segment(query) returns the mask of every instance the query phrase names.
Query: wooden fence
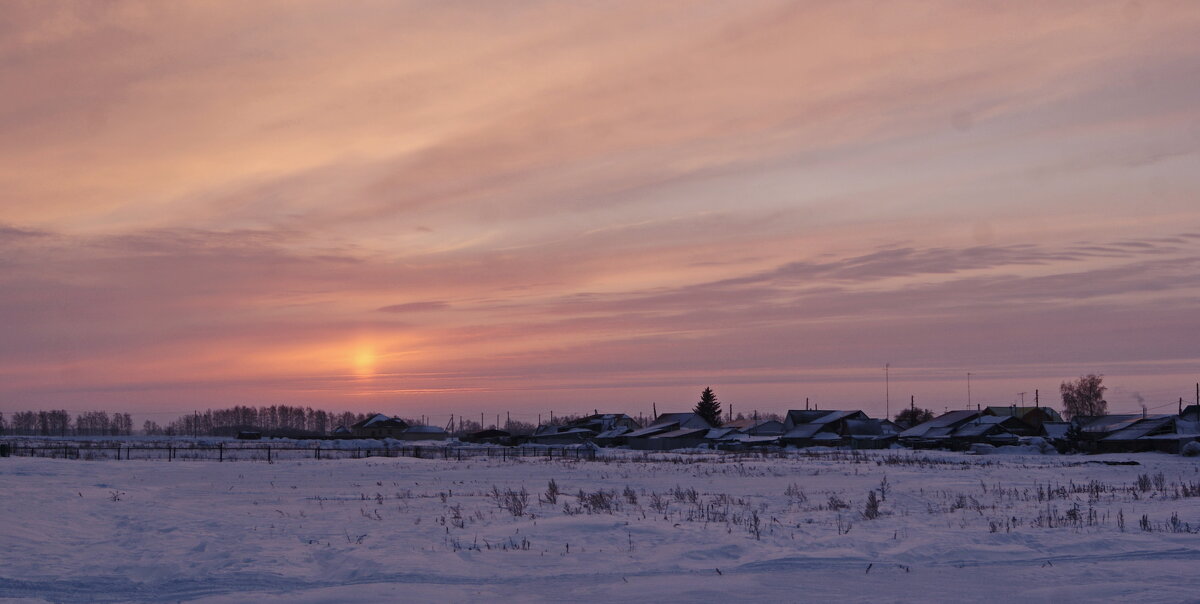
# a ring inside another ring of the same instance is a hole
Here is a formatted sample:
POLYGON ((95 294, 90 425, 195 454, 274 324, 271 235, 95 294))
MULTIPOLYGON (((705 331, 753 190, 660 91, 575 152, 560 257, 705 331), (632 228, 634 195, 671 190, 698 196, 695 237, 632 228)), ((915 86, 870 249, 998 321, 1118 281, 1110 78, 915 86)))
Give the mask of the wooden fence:
POLYGON ((9 442, 0 444, 0 456, 14 456, 93 460, 191 460, 226 462, 241 461, 263 461, 268 462, 307 459, 323 460, 342 459, 358 459, 370 457, 407 457, 429 459, 459 460, 483 457, 505 459, 529 458, 566 459, 593 461, 600 459, 595 449, 587 448, 549 447, 471 447, 421 446, 350 448, 305 447, 282 445, 190 445, 180 446, 158 445, 125 445, 70 443, 58 444, 26 444, 9 442))

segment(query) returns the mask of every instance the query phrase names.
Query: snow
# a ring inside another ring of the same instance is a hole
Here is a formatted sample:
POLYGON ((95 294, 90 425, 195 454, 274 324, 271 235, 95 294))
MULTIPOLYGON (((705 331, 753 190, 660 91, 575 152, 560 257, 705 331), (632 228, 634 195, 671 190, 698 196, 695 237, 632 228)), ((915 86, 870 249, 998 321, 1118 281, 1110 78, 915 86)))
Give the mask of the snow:
POLYGON ((518 601, 790 601, 834 598, 840 601, 1111 601, 1172 602, 1194 599, 1200 578, 1193 570, 1200 557, 1200 465, 1195 458, 1155 454, 1079 456, 1027 454, 1038 442, 1016 447, 998 447, 983 456, 927 451, 790 451, 785 457, 628 452, 616 461, 472 458, 464 461, 390 458, 221 463, 206 461, 87 461, 11 457, 0 459, 0 503, 7 514, 0 526, 0 597, 47 601, 337 602, 358 599, 455 602, 500 598, 518 601), (879 488, 889 484, 879 519, 865 520, 861 514, 868 491, 879 488), (506 492, 517 498, 523 488, 529 497, 519 516, 503 506, 506 492), (554 505, 543 501, 551 478, 561 490, 554 505), (577 496, 610 491, 607 510, 601 498, 577 496), (1132 460, 1140 465, 1107 465, 1132 460))

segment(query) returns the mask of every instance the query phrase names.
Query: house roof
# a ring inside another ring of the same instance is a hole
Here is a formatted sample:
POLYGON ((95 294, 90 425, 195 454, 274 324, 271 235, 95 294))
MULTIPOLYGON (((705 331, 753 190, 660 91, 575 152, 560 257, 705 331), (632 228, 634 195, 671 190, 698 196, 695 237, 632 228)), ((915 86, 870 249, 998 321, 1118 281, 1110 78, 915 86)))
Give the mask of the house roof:
POLYGON ((507 431, 496 429, 485 429, 471 434, 471 438, 485 438, 506 437, 511 436, 511 433, 507 431))
POLYGON ((830 410, 788 410, 786 417, 794 424, 806 424, 811 422, 815 419, 822 417, 830 413, 830 410))
POLYGON ((676 424, 667 424, 663 425, 654 425, 629 432, 626 436, 631 438, 646 437, 650 437, 670 431, 678 425, 676 424))
POLYGON ((1160 416, 1140 420, 1128 426, 1113 432, 1100 440, 1109 441, 1122 441, 1135 440, 1162 431, 1168 431, 1174 435, 1174 416, 1160 416))
POLYGON ((953 437, 965 438, 986 436, 990 434, 1008 432, 1004 426, 1002 421, 981 421, 985 419, 996 420, 1012 419, 1009 417, 1005 417, 983 416, 985 417, 970 421, 958 427, 952 434, 953 437))
POLYGON ((626 436, 635 437, 652 436, 664 432, 681 428, 702 429, 713 428, 705 420, 695 413, 667 413, 659 415, 653 423, 646 427, 630 433, 626 436))
POLYGON ((617 426, 617 427, 598 433, 595 438, 600 439, 616 438, 621 436, 625 436, 633 432, 633 430, 626 426, 617 426))
POLYGON ((979 412, 971 410, 957 410, 950 411, 938 417, 905 430, 899 434, 899 438, 914 438, 933 437, 929 432, 934 429, 941 428, 953 427, 971 420, 980 415, 979 412))
POLYGON ((810 422, 816 424, 826 424, 845 419, 866 419, 865 414, 859 410, 835 410, 829 412, 825 415, 815 419, 810 422), (864 417, 858 418, 859 414, 864 417))
POLYGON ((660 438, 665 439, 695 437, 704 437, 711 428, 685 428, 667 432, 653 436, 652 438, 660 438))
POLYGON ((709 429, 704 438, 711 439, 723 439, 729 437, 738 435, 739 433, 735 428, 729 427, 723 427, 719 428, 709 429))
POLYGON ((941 426, 939 427, 933 427, 924 433, 923 438, 936 439, 949 438, 954 432, 956 428, 949 426, 941 426))
MULTIPOLYGON (((1086 433, 1099 434, 1106 434, 1115 432, 1131 426, 1147 418, 1141 414, 1115 414, 1096 417, 1089 420, 1083 423, 1081 430, 1086 433)), ((1163 417, 1161 416, 1149 416, 1152 417, 1163 417)))
POLYGON ((565 427, 559 426, 556 430, 550 431, 544 431, 533 435, 533 438, 563 436, 591 436, 596 434, 596 432, 585 428, 569 427, 565 427))
POLYGON ((1042 428, 1047 438, 1054 439, 1061 439, 1066 438, 1067 431, 1070 429, 1071 424, 1068 422, 1043 422, 1042 428))
POLYGON ((1056 410, 1050 407, 1032 406, 997 406, 988 406, 984 408, 983 412, 988 415, 1001 416, 1008 416, 1022 418, 1032 413, 1042 412, 1050 421, 1061 422, 1062 418, 1056 410))
POLYGON ((351 428, 380 428, 384 427, 405 428, 409 425, 398 417, 389 417, 383 414, 378 414, 353 424, 351 428))
POLYGON ((770 433, 783 433, 783 423, 777 420, 770 420, 766 419, 756 420, 752 418, 746 418, 722 423, 722 427, 727 428, 733 428, 740 432, 745 433, 755 432, 761 435, 764 430, 770 433))

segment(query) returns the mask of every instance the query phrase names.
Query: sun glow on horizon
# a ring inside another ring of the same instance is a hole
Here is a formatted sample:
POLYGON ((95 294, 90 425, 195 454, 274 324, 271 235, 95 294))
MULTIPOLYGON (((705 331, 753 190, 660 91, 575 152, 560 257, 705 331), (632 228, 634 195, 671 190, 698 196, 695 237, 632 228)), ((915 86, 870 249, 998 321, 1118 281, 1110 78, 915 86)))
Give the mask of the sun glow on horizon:
POLYGON ((353 355, 354 374, 361 379, 366 379, 374 376, 377 362, 377 356, 374 347, 369 343, 361 342, 356 345, 353 355))

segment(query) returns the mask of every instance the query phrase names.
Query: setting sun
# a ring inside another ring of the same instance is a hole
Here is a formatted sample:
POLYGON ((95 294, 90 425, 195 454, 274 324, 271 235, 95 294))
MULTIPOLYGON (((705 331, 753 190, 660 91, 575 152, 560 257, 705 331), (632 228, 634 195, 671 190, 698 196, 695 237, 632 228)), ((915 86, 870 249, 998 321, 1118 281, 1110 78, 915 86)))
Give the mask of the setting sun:
POLYGON ((360 378, 368 378, 374 375, 377 358, 373 346, 365 343, 361 343, 356 346, 353 356, 354 373, 360 378))

